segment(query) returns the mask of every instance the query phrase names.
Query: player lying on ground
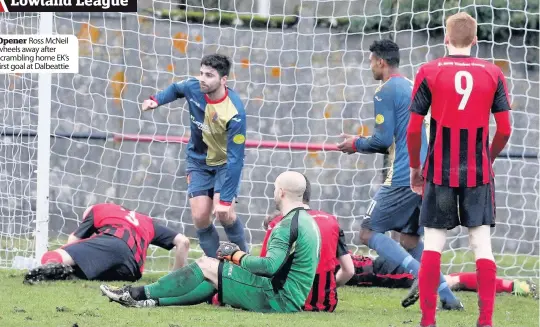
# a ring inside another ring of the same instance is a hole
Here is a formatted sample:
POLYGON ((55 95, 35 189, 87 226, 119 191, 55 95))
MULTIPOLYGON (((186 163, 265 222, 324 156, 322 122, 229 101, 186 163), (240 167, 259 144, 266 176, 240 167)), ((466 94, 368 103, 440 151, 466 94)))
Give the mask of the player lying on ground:
POLYGON ((256 312, 300 312, 308 295, 316 273, 321 243, 319 231, 315 222, 303 207, 302 196, 306 187, 304 176, 295 172, 285 172, 276 179, 274 196, 276 204, 280 211, 286 213, 284 218, 274 229, 268 242, 268 249, 266 257, 252 256, 240 250, 233 243, 224 243, 219 247, 217 256, 223 260, 206 257, 199 258, 193 263, 161 278, 155 283, 139 287, 127 286, 120 288, 104 285, 100 287, 104 295, 125 306, 138 307, 174 305, 186 305, 204 303, 217 290, 220 303, 256 312))
MULTIPOLYGON (((303 311, 322 311, 333 312, 338 304, 338 300, 337 287, 342 286, 354 275, 354 268, 351 256, 348 251, 343 231, 340 227, 336 217, 323 211, 314 210, 310 209, 309 205, 311 194, 311 185, 308 179, 304 176, 306 183, 306 190, 303 195, 302 201, 306 210, 314 219, 318 226, 321 237, 321 245, 320 260, 317 268, 317 272, 310 292, 303 307, 303 311), (336 274, 336 261, 342 268, 336 274)), ((263 257, 267 255, 267 243, 275 227, 283 218, 282 212, 278 211, 266 217, 264 224, 266 231, 260 255, 263 257)))
POLYGON ((425 232, 425 249, 422 256, 420 273, 418 278, 420 306, 422 313, 421 326, 436 326, 437 291, 439 282, 435 276, 440 275, 441 253, 445 245, 447 231, 461 225, 468 228, 470 245, 475 254, 477 271, 479 316, 476 326, 491 327, 494 308, 496 285, 496 268, 491 243, 491 227, 495 227, 495 197, 492 164, 509 139, 511 131, 509 114, 510 104, 505 78, 500 68, 491 62, 471 57, 471 48, 477 41, 477 21, 466 13, 462 12, 449 17, 446 23, 445 42, 449 55, 422 65, 416 75, 414 87, 407 141, 410 155, 411 188, 417 193, 423 195, 420 223, 425 232), (422 175, 420 151, 423 119, 431 111, 429 152, 422 175), (497 129, 490 149, 489 144, 489 122, 491 112, 495 117, 497 129))
MULTIPOLYGON (((397 288, 409 288, 416 284, 414 275, 407 273, 401 266, 392 271, 388 270, 389 266, 384 258, 380 256, 374 259, 363 255, 352 255, 352 259, 355 271, 354 276, 347 282, 347 286, 370 287, 397 288)), ((496 293, 509 293, 517 296, 530 297, 538 300, 538 294, 537 285, 529 281, 514 280, 510 280, 502 278, 496 278, 496 293)), ((463 272, 461 273, 454 273, 444 276, 449 287, 454 291, 466 291, 477 292, 477 274, 473 272, 463 272)), ((339 273, 340 267, 337 267, 339 273)))
POLYGON ((147 250, 150 244, 169 250, 176 246, 174 270, 185 265, 190 245, 189 240, 184 236, 167 227, 160 225, 150 217, 111 203, 103 203, 91 206, 83 212, 82 222, 75 232, 69 236, 67 244, 56 250, 45 253, 41 259, 41 266, 31 270, 25 275, 24 282, 30 284, 47 280, 59 280, 75 278, 90 280, 106 280, 135 281, 141 278, 144 268, 147 250))
MULTIPOLYGON (((420 238, 421 231, 418 221, 422 198, 411 190, 410 185, 409 158, 406 141, 409 118, 409 107, 411 100, 412 82, 399 74, 400 55, 398 44, 388 39, 375 41, 370 47, 370 55, 371 69, 375 80, 382 80, 383 84, 377 90, 374 96, 375 125, 374 134, 368 138, 346 135, 342 143, 338 144, 338 148, 345 153, 383 153, 390 152, 391 163, 386 181, 376 194, 366 213, 361 228, 360 241, 386 259, 391 271, 400 266, 417 277, 424 245, 420 238), (400 244, 388 237, 385 233, 392 230, 401 232, 400 244)), ((444 276, 439 274, 439 294, 443 309, 463 309, 462 305, 447 285, 444 276)), ((424 128, 419 135, 421 147, 421 158, 427 154, 426 132, 424 128)))
POLYGON ((184 97, 189 108, 191 123, 191 134, 187 149, 187 166, 186 170, 190 208, 200 245, 206 256, 215 257, 219 244, 219 236, 211 218, 213 211, 222 225, 229 240, 239 246, 242 251, 247 252, 247 244, 245 240, 244 226, 235 213, 234 202, 238 194, 242 170, 244 165, 244 157, 246 134, 246 116, 243 104, 238 94, 226 85, 231 65, 230 59, 223 55, 213 54, 202 57, 199 77, 185 80, 171 85, 143 102, 142 109, 144 111, 162 106, 184 97))

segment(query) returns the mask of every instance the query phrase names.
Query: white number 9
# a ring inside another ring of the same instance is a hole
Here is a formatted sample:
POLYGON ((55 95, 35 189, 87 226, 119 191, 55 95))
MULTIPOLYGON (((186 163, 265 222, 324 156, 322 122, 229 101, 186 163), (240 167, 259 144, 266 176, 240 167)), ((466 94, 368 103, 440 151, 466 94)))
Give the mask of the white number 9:
POLYGON ((455 76, 455 89, 458 94, 463 96, 458 107, 458 110, 464 110, 470 97, 472 91, 473 85, 473 78, 470 72, 466 71, 458 71, 455 76), (465 88, 462 87, 462 80, 463 76, 465 79, 465 88))

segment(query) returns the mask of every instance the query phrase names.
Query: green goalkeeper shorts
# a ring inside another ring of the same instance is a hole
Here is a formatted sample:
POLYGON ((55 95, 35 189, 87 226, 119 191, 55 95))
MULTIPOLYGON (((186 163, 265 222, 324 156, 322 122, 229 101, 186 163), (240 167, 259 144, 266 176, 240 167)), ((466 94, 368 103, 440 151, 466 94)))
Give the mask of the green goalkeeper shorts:
POLYGON ((233 307, 256 312, 297 312, 302 310, 301 305, 295 304, 288 299, 288 291, 285 289, 275 292, 270 278, 256 275, 243 268, 228 261, 224 261, 219 263, 218 278, 218 298, 221 303, 229 305, 233 307))

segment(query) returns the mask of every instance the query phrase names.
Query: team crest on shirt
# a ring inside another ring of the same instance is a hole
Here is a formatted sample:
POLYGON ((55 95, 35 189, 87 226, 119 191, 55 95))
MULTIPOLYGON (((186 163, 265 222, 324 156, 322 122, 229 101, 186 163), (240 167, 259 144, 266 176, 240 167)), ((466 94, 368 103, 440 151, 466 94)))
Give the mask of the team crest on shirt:
POLYGON ((214 112, 212 116, 212 122, 216 122, 218 120, 218 116, 217 112, 214 112))
POLYGON ((381 114, 377 114, 375 120, 376 124, 382 124, 384 121, 384 116, 381 114))
POLYGON ((238 134, 233 137, 233 142, 237 144, 243 144, 245 141, 245 136, 241 134, 238 134))

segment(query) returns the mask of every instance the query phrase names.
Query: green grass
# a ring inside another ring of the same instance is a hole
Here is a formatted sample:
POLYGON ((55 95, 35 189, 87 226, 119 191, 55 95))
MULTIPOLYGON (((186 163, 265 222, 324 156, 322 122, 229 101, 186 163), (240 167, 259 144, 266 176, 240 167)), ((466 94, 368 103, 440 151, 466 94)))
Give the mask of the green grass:
MULTIPOLYGON (((397 290, 378 288, 364 288, 346 287, 339 290, 340 301, 336 312, 332 314, 314 313, 286 314, 264 314, 252 313, 226 308, 218 308, 207 305, 144 309, 128 309, 107 301, 98 290, 99 282, 77 281, 61 282, 30 286, 22 284, 22 271, 0 270, 0 279, 2 283, 0 303, 0 327, 20 326, 29 327, 64 326, 68 327, 107 326, 162 326, 166 327, 193 326, 324 326, 328 324, 335 326, 353 325, 363 327, 416 327, 420 317, 418 305, 404 310, 400 305, 401 298, 406 294, 407 290, 397 290)), ((539 301, 504 294, 497 297, 495 316, 496 327, 524 327, 539 326, 539 301)), ((500 276, 538 277, 539 266, 539 257, 528 256, 503 255, 496 257, 500 276)), ((475 293, 460 292, 459 295, 465 306, 465 312, 441 312, 438 316, 439 326, 457 327, 474 326, 477 315, 477 298, 475 293)), ((474 271, 474 259, 470 251, 445 252, 442 259, 448 271, 474 271)), ((173 254, 160 249, 150 249, 146 269, 168 271, 173 265, 173 254)), ((161 274, 146 274, 138 284, 145 284, 155 281, 161 274)), ((201 253, 199 249, 190 253, 191 260, 197 258, 201 253)), ((260 249, 255 247, 251 252, 256 255, 260 249)), ((56 248, 59 244, 55 244, 50 249, 56 248)), ((196 249, 196 241, 191 248, 196 249)), ((118 286, 124 283, 113 283, 118 286)))
MULTIPOLYGON (((172 307, 139 309, 125 308, 115 303, 110 303, 98 290, 99 282, 77 281, 68 281, 29 286, 22 284, 22 272, 2 270, 0 276, 2 283, 2 296, 0 300, 0 326, 6 327, 17 326, 33 327, 64 326, 68 327, 107 326, 161 327, 200 326, 325 326, 396 327, 417 327, 420 315, 418 305, 404 310, 400 305, 400 300, 406 294, 406 290, 346 287, 339 290, 340 301, 335 313, 263 314, 246 312, 229 308, 219 308, 204 304, 188 307, 172 307)), ((539 312, 538 301, 505 294, 497 297, 495 316, 495 324, 499 327, 525 327, 538 326, 539 312)), ((459 292, 466 309, 466 312, 439 312, 438 317, 439 326, 457 327, 474 326, 477 314, 477 299, 474 293, 459 292)), ((146 275, 139 284, 155 281, 158 275, 146 275)), ((113 283, 120 286, 124 283, 113 283)))
MULTIPOLYGON (((524 255, 504 254, 495 256, 499 275, 505 277, 536 278, 539 276, 540 266, 540 260, 539 256, 524 255)), ((32 239, 14 238, 0 240, 0 267, 11 267, 11 262, 14 256, 27 256, 29 252, 33 252, 34 244, 32 239)), ((442 271, 445 273, 468 271, 475 271, 474 254, 470 251, 457 250, 444 252, 442 258, 442 271)), ((151 246, 148 251, 147 260, 145 265, 146 271, 161 272, 169 271, 173 268, 174 262, 174 251, 170 251, 151 246)), ((189 254, 189 259, 192 260, 201 256, 202 250, 199 248, 197 240, 191 239, 191 250, 189 254)), ((67 239, 51 239, 49 243, 49 249, 53 250, 66 243, 67 239)), ((260 246, 253 246, 250 252, 256 256, 260 251, 260 246)), ((361 247, 355 252, 368 255, 366 247, 361 247)))

